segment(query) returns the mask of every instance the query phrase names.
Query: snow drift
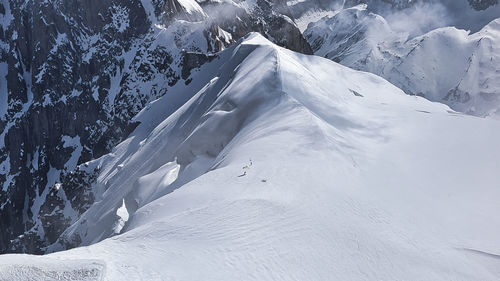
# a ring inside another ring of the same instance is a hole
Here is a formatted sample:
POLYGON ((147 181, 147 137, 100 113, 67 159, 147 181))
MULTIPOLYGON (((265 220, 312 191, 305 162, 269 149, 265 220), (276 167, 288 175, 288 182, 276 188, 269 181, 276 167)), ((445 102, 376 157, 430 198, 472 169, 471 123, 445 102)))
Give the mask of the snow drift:
POLYGON ((498 171, 500 125, 498 121, 462 115, 443 105, 415 96, 410 96, 381 78, 372 74, 355 71, 323 58, 298 54, 276 46, 257 34, 251 34, 237 45, 220 53, 217 58, 201 67, 190 85, 178 85, 174 91, 151 104, 135 118, 141 123, 129 138, 108 155, 86 165, 102 167, 95 189, 98 200, 64 235, 66 242, 77 241, 87 246, 39 257, 24 255, 0 255, 0 280, 29 280, 35 270, 55 280, 62 275, 85 280, 451 280, 497 280, 500 276, 500 233, 498 171))

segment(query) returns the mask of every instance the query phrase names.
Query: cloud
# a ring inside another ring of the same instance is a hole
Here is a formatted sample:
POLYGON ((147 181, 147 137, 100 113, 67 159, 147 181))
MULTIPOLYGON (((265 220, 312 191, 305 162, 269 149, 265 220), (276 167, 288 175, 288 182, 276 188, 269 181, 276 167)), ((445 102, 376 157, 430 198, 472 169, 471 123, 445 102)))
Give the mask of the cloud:
POLYGON ((388 10, 382 14, 394 31, 399 32, 407 33, 411 38, 425 33, 437 28, 451 25, 453 21, 448 9, 443 4, 435 2, 431 3, 428 2, 424 3, 420 2, 410 7, 402 10, 388 10))

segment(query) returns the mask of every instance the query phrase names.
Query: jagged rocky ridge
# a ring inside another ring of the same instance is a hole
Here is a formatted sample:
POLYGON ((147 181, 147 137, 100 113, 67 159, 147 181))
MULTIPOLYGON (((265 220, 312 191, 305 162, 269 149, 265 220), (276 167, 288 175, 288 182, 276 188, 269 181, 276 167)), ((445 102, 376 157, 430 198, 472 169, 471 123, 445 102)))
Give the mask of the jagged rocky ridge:
MULTIPOLYGON (((278 44, 299 52, 313 53, 294 24, 284 2, 279 0, 275 1, 196 2, 192 0, 63 1, 3 0, 0 4, 0 159, 0 253, 13 252, 41 253, 96 200, 89 187, 94 181, 100 167, 88 166, 87 162, 103 155, 132 131, 137 124, 132 118, 150 102, 165 94, 178 83, 190 84, 190 72, 212 58, 214 53, 225 48, 250 31, 258 31, 278 44)), ((69 241, 67 247, 77 246, 79 241, 69 241)))

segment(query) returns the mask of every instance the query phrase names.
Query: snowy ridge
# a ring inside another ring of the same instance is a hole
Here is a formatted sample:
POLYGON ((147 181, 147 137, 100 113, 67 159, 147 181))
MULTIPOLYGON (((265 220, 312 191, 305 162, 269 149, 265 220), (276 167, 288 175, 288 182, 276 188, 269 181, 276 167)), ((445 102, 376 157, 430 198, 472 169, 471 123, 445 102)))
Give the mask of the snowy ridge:
POLYGON ((446 106, 408 95, 383 79, 372 74, 355 71, 320 57, 301 55, 274 45, 259 35, 251 34, 236 46, 226 49, 215 59, 200 68, 190 85, 178 87, 143 110, 137 117, 141 122, 132 135, 109 154, 89 164, 102 166, 96 186, 97 201, 64 235, 69 239, 79 234, 83 245, 92 245, 39 257, 24 255, 0 255, 0 279, 25 280, 32 271, 18 265, 28 264, 45 272, 53 270, 55 263, 66 267, 55 270, 62 272, 75 268, 96 269, 107 280, 329 280, 334 276, 340 280, 468 280, 497 280, 499 275, 500 219, 490 214, 498 213, 497 161, 500 151, 492 149, 500 140, 500 122, 458 114, 446 106), (120 235, 114 236, 116 222, 125 222, 120 235))
POLYGON ((372 72, 385 78, 411 95, 421 95, 431 100, 446 103, 455 110, 478 116, 490 116, 498 118, 500 110, 500 75, 498 68, 500 61, 500 19, 494 20, 477 33, 469 34, 469 32, 451 27, 440 28, 407 41, 408 35, 393 31, 384 18, 368 11, 365 6, 360 6, 342 10, 332 17, 325 17, 309 26, 304 34, 317 55, 323 56, 350 67, 360 70, 372 72))

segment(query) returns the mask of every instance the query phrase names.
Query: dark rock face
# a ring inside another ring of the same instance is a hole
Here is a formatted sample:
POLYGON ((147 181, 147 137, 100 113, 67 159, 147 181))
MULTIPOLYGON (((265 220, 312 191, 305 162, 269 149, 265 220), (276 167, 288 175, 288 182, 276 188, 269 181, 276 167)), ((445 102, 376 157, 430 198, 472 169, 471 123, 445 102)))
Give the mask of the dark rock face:
POLYGON ((115 117, 110 110, 113 101, 108 99, 111 77, 120 69, 120 53, 130 48, 133 40, 148 31, 147 18, 139 2, 129 1, 124 2, 100 1, 84 2, 75 0, 60 2, 26 1, 22 3, 16 1, 4 2, 5 17, 10 18, 10 25, 2 27, 2 41, 1 60, 6 70, 2 82, 6 84, 1 94, 6 97, 6 112, 2 115, 0 143, 0 152, 2 156, 2 180, 3 188, 0 194, 1 209, 0 230, 0 252, 17 251, 40 252, 39 244, 59 230, 59 220, 64 224, 69 220, 61 214, 48 216, 59 206, 63 206, 64 190, 58 192, 59 196, 54 196, 52 189, 65 171, 76 169, 76 164, 98 157, 107 152, 127 131, 126 123, 116 126, 115 117), (128 11, 128 24, 138 28, 124 30, 115 19, 120 11, 128 11), (50 205, 43 204, 52 197, 50 205), (11 247, 16 244, 26 244, 18 247, 11 247), (25 243, 18 242, 31 240, 25 243))
POLYGON ((484 10, 492 6, 497 5, 499 1, 497 0, 468 0, 469 3, 472 8, 479 11, 484 10))
POLYGON ((187 81, 186 82, 190 83, 188 79, 191 73, 191 70, 198 68, 207 62, 208 62, 212 60, 217 56, 214 55, 202 53, 190 52, 183 52, 183 57, 182 78, 187 81))
MULTIPOLYGON (((234 7, 223 17, 215 17, 227 4, 204 2, 197 11, 188 10, 177 0, 99 0, 35 1, 1 0, 0 14, 3 19, 0 29, 0 253, 13 252, 41 253, 94 202, 92 185, 99 173, 99 167, 90 167, 84 163, 106 154, 135 128, 133 117, 151 101, 167 93, 169 88, 182 80, 188 82, 190 69, 198 67, 210 58, 210 54, 223 49, 251 31, 258 31, 285 47, 310 54, 312 50, 292 21, 284 1, 272 2, 261 0, 250 10, 234 7), (198 54, 194 57, 185 57, 185 53, 198 54)), ((78 241, 69 241, 68 247, 78 245, 78 241)))

